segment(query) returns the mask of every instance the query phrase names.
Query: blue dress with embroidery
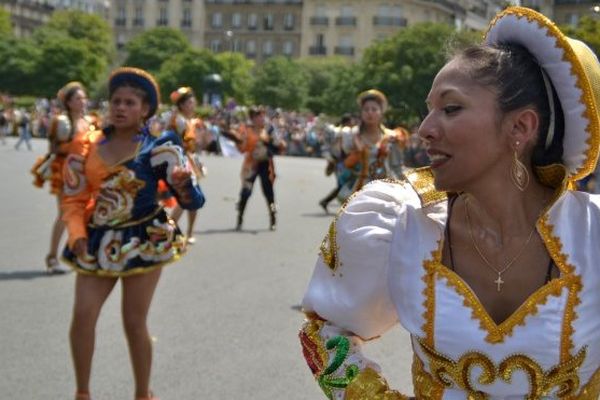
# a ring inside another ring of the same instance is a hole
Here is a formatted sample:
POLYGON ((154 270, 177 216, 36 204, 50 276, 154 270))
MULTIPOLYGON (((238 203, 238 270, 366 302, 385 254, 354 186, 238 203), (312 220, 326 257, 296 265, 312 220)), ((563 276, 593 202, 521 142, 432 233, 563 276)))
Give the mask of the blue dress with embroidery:
POLYGON ((64 218, 69 232, 69 244, 63 253, 63 258, 78 272, 102 276, 116 277, 149 271, 177 259, 185 248, 185 239, 178 227, 159 204, 157 197, 157 186, 160 179, 165 181, 183 209, 198 209, 204 205, 204 196, 193 174, 187 186, 179 191, 172 185, 172 171, 176 166, 185 167, 186 159, 183 153, 181 139, 173 132, 165 132, 159 139, 147 134, 142 134, 137 152, 132 158, 112 166, 107 165, 100 156, 98 149, 106 139, 101 132, 95 132, 87 137, 75 151, 67 157, 64 174, 65 178, 65 187, 62 205, 64 218), (80 238, 87 238, 87 253, 79 258, 69 248, 80 238))

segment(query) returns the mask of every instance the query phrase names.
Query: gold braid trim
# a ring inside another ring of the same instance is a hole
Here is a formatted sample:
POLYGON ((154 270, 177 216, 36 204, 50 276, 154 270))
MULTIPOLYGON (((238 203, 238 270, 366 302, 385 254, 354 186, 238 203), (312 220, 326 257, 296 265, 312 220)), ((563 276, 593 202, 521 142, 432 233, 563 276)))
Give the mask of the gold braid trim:
POLYGON ((430 167, 422 167, 424 168, 419 168, 409 171, 404 174, 408 182, 413 188, 421 200, 422 207, 426 207, 433 204, 446 200, 447 196, 446 192, 438 191, 435 187, 433 174, 430 167))
POLYGON ((600 397, 600 367, 596 371, 588 381, 586 385, 582 389, 579 394, 576 398, 578 400, 598 400, 600 397))
POLYGON ((386 381, 381 375, 371 368, 365 368, 346 388, 344 400, 408 400, 408 397, 394 390, 390 389, 386 381))
POLYGON ((431 260, 425 260, 423 265, 426 272, 422 278, 425 284, 425 288, 422 293, 424 297, 423 306, 425 310, 422 315, 425 321, 422 327, 422 329, 425 334, 425 342, 430 346, 434 346, 435 304, 435 294, 436 264, 435 260, 441 259, 441 240, 438 243, 438 249, 433 251, 431 260))
POLYGON ((562 323, 561 346, 561 360, 564 361, 570 357, 571 351, 574 347, 572 339, 572 335, 574 331, 573 325, 573 321, 577 318, 577 314, 575 310, 576 306, 580 304, 579 294, 582 288, 581 277, 574 275, 575 267, 568 262, 568 256, 562 252, 563 246, 558 236, 554 235, 553 231, 554 227, 548 221, 547 214, 539 219, 537 224, 538 230, 552 258, 562 274, 571 274, 573 277, 573 282, 569 289, 569 293, 562 323))

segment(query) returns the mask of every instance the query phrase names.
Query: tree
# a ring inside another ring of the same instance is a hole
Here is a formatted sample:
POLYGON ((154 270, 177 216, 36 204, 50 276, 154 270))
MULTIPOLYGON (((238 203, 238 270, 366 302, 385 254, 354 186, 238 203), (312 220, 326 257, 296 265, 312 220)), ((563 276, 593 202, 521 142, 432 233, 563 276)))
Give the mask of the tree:
POLYGON ((41 54, 36 65, 36 71, 35 84, 32 94, 49 97, 54 96, 59 88, 63 86, 66 82, 74 80, 81 81, 84 85, 89 86, 96 82, 103 70, 103 64, 96 55, 89 52, 88 48, 84 42, 64 35, 57 34, 53 36, 47 36, 42 44, 40 48, 41 54))
POLYGON ((89 50, 97 56, 106 60, 108 65, 111 61, 115 54, 114 41, 111 28, 105 20, 97 15, 87 13, 80 11, 71 11, 65 10, 54 12, 47 24, 35 32, 34 36, 38 42, 43 42, 46 35, 64 34, 71 38, 81 41, 89 50))
POLYGON ((37 79, 37 65, 41 57, 41 52, 34 44, 31 40, 25 39, 6 38, 0 41, 0 60, 4 60, 0 65, 0 92, 7 92, 16 95, 30 94, 34 92, 36 77, 37 79))
POLYGON ((239 53, 226 52, 217 54, 215 58, 218 64, 220 73, 223 79, 223 94, 225 99, 231 97, 241 104, 247 104, 250 100, 250 94, 253 84, 253 77, 252 73, 254 66, 254 62, 248 59, 239 53))
POLYGON ((468 43, 474 43, 482 36, 478 33, 465 31, 457 32, 447 24, 423 23, 401 30, 397 35, 376 44, 367 49, 361 63, 362 77, 361 88, 376 88, 384 92, 388 97, 391 108, 388 113, 388 119, 394 123, 413 124, 426 115, 427 110, 424 102, 435 76, 444 64, 446 60, 446 50, 450 42, 454 42, 456 47, 468 43))
POLYGON ((306 107, 316 114, 322 113, 338 115, 343 113, 352 111, 355 108, 353 100, 357 92, 357 74, 358 70, 357 66, 342 58, 331 58, 313 59, 309 58, 298 62, 304 73, 308 90, 308 97, 306 103, 306 107))
POLYGON ((204 85, 204 79, 207 75, 217 72, 220 66, 211 52, 205 49, 196 49, 188 48, 188 49, 174 56, 163 62, 157 77, 164 98, 168 99, 169 94, 174 90, 181 86, 189 86, 193 88, 197 96, 201 96, 205 90, 204 85))
POLYGON ((587 16, 581 18, 576 26, 567 26, 561 28, 566 35, 584 42, 593 50, 598 57, 600 57, 600 20, 591 18, 587 16))
POLYGON ((271 58, 264 62, 256 72, 252 92, 255 102, 274 107, 280 107, 290 110, 299 110, 304 106, 307 94, 307 88, 304 75, 302 70, 298 64, 288 58, 279 56, 271 58))
POLYGON ((189 42, 182 32, 167 27, 157 27, 144 32, 132 39, 126 46, 128 53, 127 59, 125 60, 124 65, 141 68, 153 73, 157 73, 160 69, 163 62, 180 53, 188 51, 191 47, 189 42))
POLYGON ((0 40, 4 40, 13 36, 13 31, 10 13, 0 6, 0 40))

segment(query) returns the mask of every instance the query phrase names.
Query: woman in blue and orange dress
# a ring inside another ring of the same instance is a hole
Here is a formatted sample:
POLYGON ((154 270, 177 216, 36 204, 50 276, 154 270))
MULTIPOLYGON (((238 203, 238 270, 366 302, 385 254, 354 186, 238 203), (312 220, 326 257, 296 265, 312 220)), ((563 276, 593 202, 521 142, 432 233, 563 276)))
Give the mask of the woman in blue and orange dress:
POLYGON ((70 82, 57 92, 57 98, 65 111, 52 118, 48 134, 49 148, 47 155, 37 160, 31 171, 34 176, 34 185, 41 188, 45 181, 49 180, 51 193, 56 196, 58 209, 56 218, 53 224, 49 251, 45 258, 45 262, 48 273, 63 273, 70 270, 60 265, 57 259, 57 251, 65 228, 60 209, 60 204, 63 188, 62 168, 65 160, 73 141, 77 136, 85 134, 88 130, 93 129, 93 125, 86 119, 85 114, 87 99, 85 89, 80 82, 70 82))
POLYGON ((122 309, 125 332, 128 341, 135 382, 135 399, 156 399, 149 390, 152 346, 146 323, 149 307, 161 273, 162 266, 178 259, 185 246, 184 236, 158 203, 157 186, 159 180, 165 181, 185 209, 198 209, 204 204, 204 197, 192 172, 187 170, 180 137, 168 132, 157 139, 149 133, 146 122, 156 111, 159 101, 159 89, 153 77, 144 71, 134 68, 118 68, 109 79, 109 124, 104 130, 88 134, 68 156, 64 169, 65 184, 62 208, 69 235, 68 245, 62 256, 76 270, 75 298, 70 338, 77 385, 76 400, 90 400, 89 383, 95 336, 95 327, 103 304, 121 277, 122 283, 122 309))

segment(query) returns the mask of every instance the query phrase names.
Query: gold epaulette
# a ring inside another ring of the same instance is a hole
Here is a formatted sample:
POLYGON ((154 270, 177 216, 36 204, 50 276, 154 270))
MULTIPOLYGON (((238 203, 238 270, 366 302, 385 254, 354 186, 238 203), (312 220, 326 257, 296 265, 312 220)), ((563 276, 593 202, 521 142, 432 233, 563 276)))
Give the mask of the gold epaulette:
POLYGON ((406 180, 414 189, 420 198, 422 207, 426 207, 446 200, 447 196, 446 192, 436 190, 434 183, 434 178, 430 167, 423 167, 410 170, 404 173, 406 180))

